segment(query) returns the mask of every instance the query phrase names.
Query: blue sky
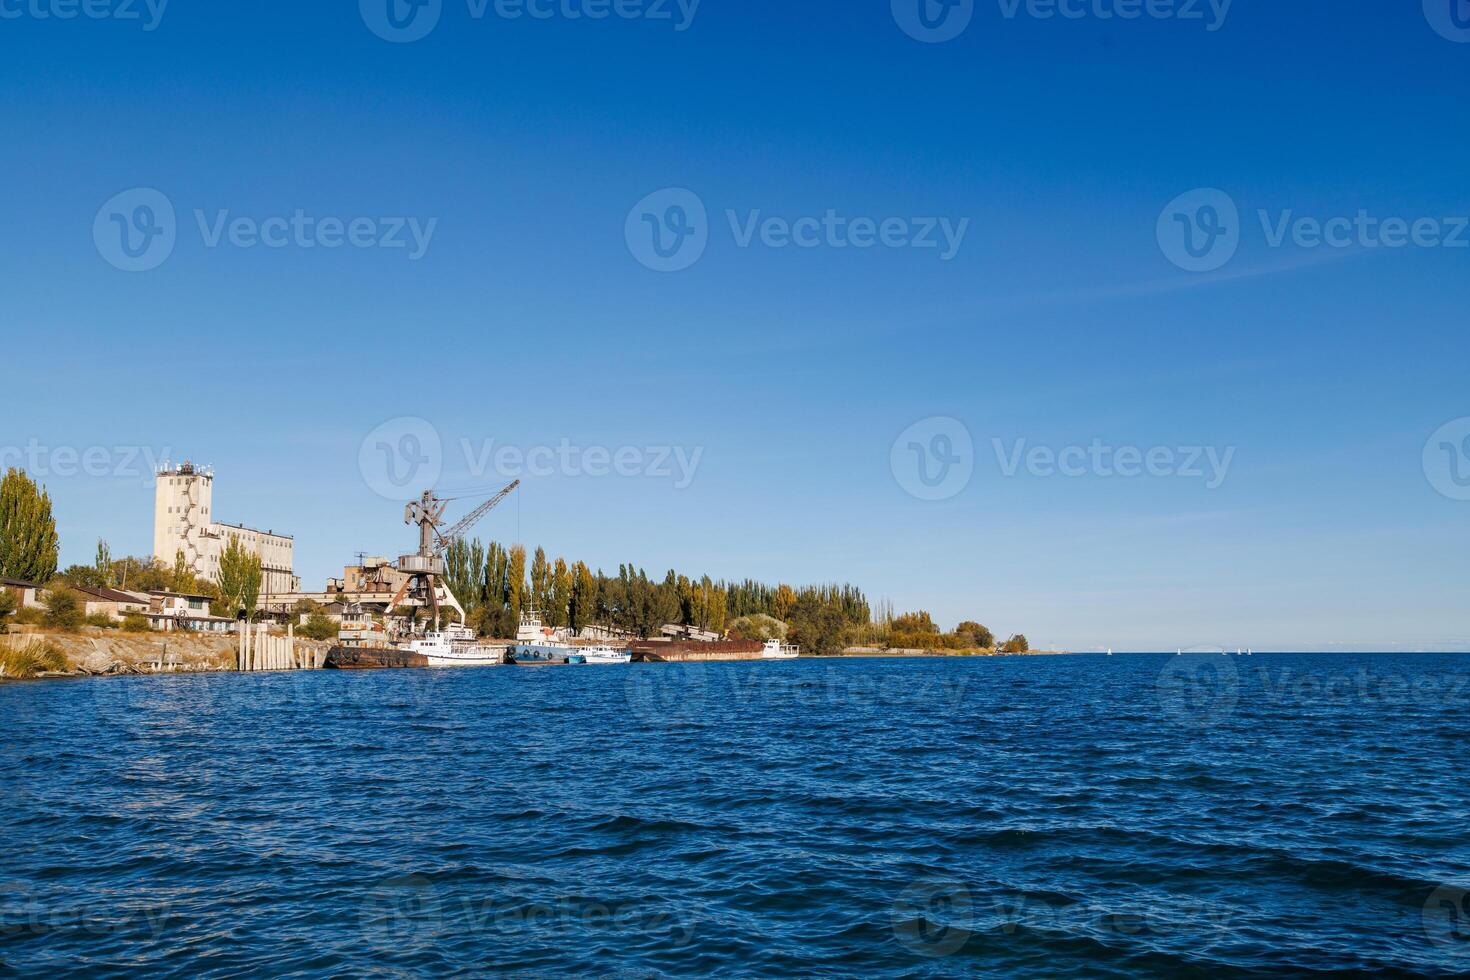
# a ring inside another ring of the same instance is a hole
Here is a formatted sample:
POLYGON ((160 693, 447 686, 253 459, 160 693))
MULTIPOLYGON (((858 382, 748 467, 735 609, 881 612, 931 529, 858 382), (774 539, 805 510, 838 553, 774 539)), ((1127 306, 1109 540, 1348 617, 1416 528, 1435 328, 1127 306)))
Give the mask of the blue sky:
POLYGON ((40 446, 68 561, 87 561, 99 536, 120 554, 151 547, 151 485, 127 446, 216 466, 216 516, 295 534, 298 570, 313 588, 363 550, 397 554, 414 539, 359 450, 380 424, 397 440, 409 418, 427 419, 441 443, 442 488, 497 487, 513 476, 469 465, 483 446, 639 448, 635 476, 537 475, 479 530, 599 564, 795 582, 851 580, 902 609, 925 607, 948 625, 966 617, 1061 648, 1169 649, 1199 644, 1284 649, 1470 648, 1464 593, 1470 504, 1458 492, 1435 430, 1465 416, 1470 247, 1299 244, 1298 218, 1427 221, 1420 240, 1453 239, 1470 208, 1465 172, 1470 44, 1415 3, 1334 8, 1237 0, 1222 19, 1106 18, 1120 0, 1090 0, 1073 19, 990 0, 953 39, 930 44, 904 32, 902 2, 702 2, 693 13, 570 19, 588 0, 558 0, 549 18, 475 16, 465 0, 444 0, 436 27, 420 40, 391 44, 369 29, 373 4, 167 4, 160 18, 56 18, 57 0, 2 0, 0 23, 4 189, 0 323, 9 360, 0 451, 40 446), (830 212, 916 237, 942 220, 965 230, 954 255, 920 247, 773 247, 781 229, 739 241, 752 220, 822 218, 830 212), (1160 230, 1209 218, 1186 193, 1211 187, 1236 207, 1238 248, 1218 270, 1187 271, 1160 230), (636 229, 668 219, 668 188, 686 189, 704 210, 705 251, 680 272, 648 269, 636 229), (106 236, 134 215, 137 188, 156 189, 175 213, 173 250, 148 271, 122 271, 106 236), (294 215, 362 223, 363 241, 411 240, 407 218, 432 231, 423 248, 250 245, 249 228, 294 215), (1093 445, 1160 451, 1160 476, 1064 475, 1008 458, 1093 445), (968 479, 927 500, 902 461, 950 422, 969 434, 968 479), (1183 474, 1194 446, 1230 458, 1221 480, 1183 474), (62 446, 118 459, 102 476, 70 472, 62 446), (662 471, 659 446, 699 455, 689 485, 662 471), (243 237, 210 243, 211 230, 243 217, 243 237))

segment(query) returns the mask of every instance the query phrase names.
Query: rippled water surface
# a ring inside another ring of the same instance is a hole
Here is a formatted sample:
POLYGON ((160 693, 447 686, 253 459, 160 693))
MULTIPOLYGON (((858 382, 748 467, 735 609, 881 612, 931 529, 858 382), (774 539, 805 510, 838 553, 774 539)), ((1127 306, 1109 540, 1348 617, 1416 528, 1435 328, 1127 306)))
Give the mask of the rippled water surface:
POLYGON ((1443 655, 1125 656, 863 661, 119 678, 0 686, 4 846, 0 972, 234 976, 250 972, 309 975, 590 974, 1217 976, 1343 971, 1424 976, 1470 970, 1470 795, 1464 774, 1470 657, 1443 655))

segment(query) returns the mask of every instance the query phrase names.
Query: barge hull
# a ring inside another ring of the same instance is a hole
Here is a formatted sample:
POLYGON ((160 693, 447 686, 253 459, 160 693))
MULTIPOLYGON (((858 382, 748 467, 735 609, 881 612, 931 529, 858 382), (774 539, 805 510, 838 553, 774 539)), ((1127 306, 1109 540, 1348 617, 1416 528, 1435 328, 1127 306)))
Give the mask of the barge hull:
POLYGON ((349 670, 418 668, 431 666, 428 658, 422 654, 394 648, 360 647, 332 647, 328 652, 323 667, 327 669, 349 670))

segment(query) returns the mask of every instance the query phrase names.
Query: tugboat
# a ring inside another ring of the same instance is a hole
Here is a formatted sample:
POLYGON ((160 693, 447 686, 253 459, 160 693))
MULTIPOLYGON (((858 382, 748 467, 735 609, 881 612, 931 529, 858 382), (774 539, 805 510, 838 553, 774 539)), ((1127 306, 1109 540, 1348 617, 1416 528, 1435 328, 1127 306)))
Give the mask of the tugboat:
POLYGON ((509 663, 525 666, 536 666, 587 663, 586 658, 575 647, 550 641, 549 632, 544 626, 538 614, 533 610, 526 610, 522 612, 515 643, 508 652, 509 663))

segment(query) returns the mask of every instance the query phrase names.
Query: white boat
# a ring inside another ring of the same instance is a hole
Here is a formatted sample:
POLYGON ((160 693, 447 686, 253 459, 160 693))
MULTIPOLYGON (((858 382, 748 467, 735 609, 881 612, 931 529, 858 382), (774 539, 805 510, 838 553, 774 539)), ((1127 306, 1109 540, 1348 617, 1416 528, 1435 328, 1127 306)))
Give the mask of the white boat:
POLYGON ((430 631, 423 637, 412 640, 409 645, 410 650, 426 657, 430 666, 488 666, 505 664, 506 653, 503 647, 485 645, 478 642, 474 632, 460 624, 453 624, 441 631, 430 631))
POLYGON ((764 643, 762 651, 762 659, 794 659, 800 657, 800 650, 799 646, 784 645, 780 640, 769 640, 764 643))
POLYGON ((619 650, 607 645, 598 645, 596 646, 576 648, 576 653, 581 655, 587 664, 626 664, 631 662, 632 656, 631 650, 619 650))

